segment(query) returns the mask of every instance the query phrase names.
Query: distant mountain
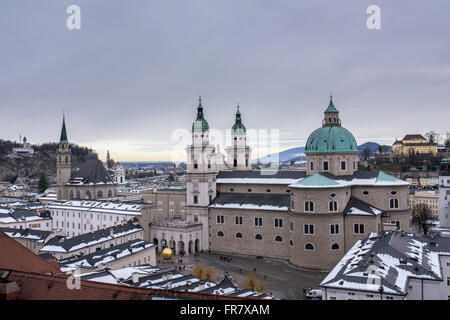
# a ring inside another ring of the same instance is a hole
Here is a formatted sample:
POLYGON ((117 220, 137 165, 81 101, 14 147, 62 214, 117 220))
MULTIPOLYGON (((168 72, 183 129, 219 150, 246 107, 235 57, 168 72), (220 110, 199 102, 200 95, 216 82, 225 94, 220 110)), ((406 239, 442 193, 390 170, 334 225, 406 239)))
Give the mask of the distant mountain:
MULTIPOLYGON (((306 148, 302 147, 297 147, 289 149, 283 151, 278 154, 279 159, 276 159, 277 153, 274 153, 258 159, 251 161, 254 163, 260 162, 264 164, 264 163, 268 163, 272 161, 278 160, 278 162, 293 161, 305 160, 306 157, 304 152, 306 148)), ((366 142, 358 147, 358 154, 361 154, 365 148, 369 148, 372 156, 378 150, 379 144, 374 142, 366 142)), ((392 150, 392 146, 388 146, 388 152, 392 150)))
POLYGON ((297 148, 292 148, 281 152, 279 153, 278 154, 278 159, 275 157, 277 157, 277 153, 274 153, 258 159, 253 160, 252 162, 257 163, 258 161, 262 163, 269 163, 269 162, 278 160, 278 162, 283 162, 293 160, 295 157, 295 161, 305 159, 306 157, 304 152, 305 148, 303 147, 295 147, 297 148))
MULTIPOLYGON (((371 156, 372 156, 377 152, 380 145, 378 143, 372 142, 367 142, 359 146, 358 147, 358 154, 361 155, 364 149, 369 148, 371 152, 370 155, 371 156)), ((392 150, 392 146, 387 146, 386 151, 386 152, 390 152, 392 150)))

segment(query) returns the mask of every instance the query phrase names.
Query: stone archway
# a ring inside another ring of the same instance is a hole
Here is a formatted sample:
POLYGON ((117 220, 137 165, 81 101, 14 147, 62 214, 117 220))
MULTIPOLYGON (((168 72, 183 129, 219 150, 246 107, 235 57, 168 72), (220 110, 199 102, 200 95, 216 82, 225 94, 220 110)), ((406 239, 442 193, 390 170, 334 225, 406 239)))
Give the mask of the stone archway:
POLYGON ((164 250, 167 246, 167 241, 164 239, 162 239, 161 242, 161 250, 164 250))
POLYGON ((159 239, 155 238, 153 239, 153 243, 156 247, 156 252, 159 252, 158 241, 158 240, 159 239))
POLYGON ((178 244, 179 255, 184 255, 185 253, 185 245, 183 241, 179 241, 178 244))
POLYGON ((189 254, 193 254, 193 242, 191 239, 188 244, 188 252, 189 254))
POLYGON ((177 251, 176 250, 176 242, 174 240, 170 240, 169 242, 169 246, 172 250, 175 255, 177 251))
POLYGON ((199 239, 196 239, 195 242, 194 252, 197 253, 200 251, 200 244, 199 239))

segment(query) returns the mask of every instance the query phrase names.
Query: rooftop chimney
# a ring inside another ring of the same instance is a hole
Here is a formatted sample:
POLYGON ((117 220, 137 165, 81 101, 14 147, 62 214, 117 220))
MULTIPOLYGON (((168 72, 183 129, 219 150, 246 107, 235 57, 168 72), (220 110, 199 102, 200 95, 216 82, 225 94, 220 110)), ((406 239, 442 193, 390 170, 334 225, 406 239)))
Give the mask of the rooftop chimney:
POLYGON ((0 277, 0 300, 15 300, 19 297, 20 289, 18 285, 15 281, 11 281, 7 280, 8 277, 11 272, 12 271, 5 271, 0 277))

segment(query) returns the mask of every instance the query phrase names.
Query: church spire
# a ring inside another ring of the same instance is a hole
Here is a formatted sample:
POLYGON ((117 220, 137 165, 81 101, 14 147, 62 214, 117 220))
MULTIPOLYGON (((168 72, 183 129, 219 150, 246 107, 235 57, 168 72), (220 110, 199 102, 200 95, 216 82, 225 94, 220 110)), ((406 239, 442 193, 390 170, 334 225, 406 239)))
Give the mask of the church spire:
POLYGON ((60 141, 58 142, 63 143, 68 143, 66 128, 65 121, 65 115, 63 115, 63 122, 61 132, 60 141))

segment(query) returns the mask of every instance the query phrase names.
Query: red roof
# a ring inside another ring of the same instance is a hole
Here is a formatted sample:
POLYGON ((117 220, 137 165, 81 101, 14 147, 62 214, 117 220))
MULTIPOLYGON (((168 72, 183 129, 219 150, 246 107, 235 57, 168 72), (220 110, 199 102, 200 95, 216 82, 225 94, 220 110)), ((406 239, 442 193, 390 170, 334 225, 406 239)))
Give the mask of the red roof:
MULTIPOLYGON (((79 284, 79 289, 69 289, 67 284, 68 280, 68 276, 64 275, 52 275, 29 272, 17 271, 12 271, 7 278, 8 281, 14 281, 18 284, 20 291, 18 298, 20 300, 150 300, 154 297, 162 297, 176 299, 205 300, 248 300, 249 298, 201 293, 187 292, 180 292, 176 291, 134 287, 130 286, 97 282, 85 280, 80 280, 79 284)), ((4 271, 0 269, 0 275, 4 271)), ((72 283, 69 279, 69 283, 72 283)))
POLYGON ((21 244, 1 231, 0 232, 0 269, 13 270, 18 270, 22 271, 43 273, 60 274, 62 273, 56 264, 47 261, 38 256, 21 244))

